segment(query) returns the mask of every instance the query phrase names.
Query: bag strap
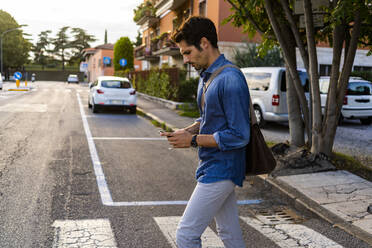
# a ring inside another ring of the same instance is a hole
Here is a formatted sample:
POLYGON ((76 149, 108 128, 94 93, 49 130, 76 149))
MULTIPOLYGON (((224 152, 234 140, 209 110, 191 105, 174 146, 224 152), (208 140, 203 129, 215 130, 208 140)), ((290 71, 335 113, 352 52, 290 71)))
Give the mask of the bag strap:
MULTIPOLYGON (((220 67, 212 73, 212 74, 208 80, 204 85, 203 87, 203 91, 201 99, 201 107, 204 113, 204 96, 209 86, 219 73, 223 71, 222 70, 228 67, 230 67, 238 69, 240 72, 240 68, 238 66, 231 64, 227 64, 225 65, 220 67)), ((252 103, 251 98, 249 99, 250 105, 250 117, 251 125, 257 124, 257 120, 256 117, 252 103)))

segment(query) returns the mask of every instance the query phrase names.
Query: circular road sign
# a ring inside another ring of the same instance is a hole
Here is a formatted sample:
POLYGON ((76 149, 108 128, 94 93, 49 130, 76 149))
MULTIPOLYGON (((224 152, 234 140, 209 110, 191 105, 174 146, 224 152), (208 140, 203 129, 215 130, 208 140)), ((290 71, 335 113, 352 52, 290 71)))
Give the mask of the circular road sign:
POLYGON ((127 60, 123 58, 124 59, 120 59, 119 62, 119 64, 124 67, 125 65, 126 67, 127 61, 127 60))
POLYGON ((13 78, 20 80, 22 77, 22 73, 20 72, 15 72, 13 76, 15 77, 13 78))

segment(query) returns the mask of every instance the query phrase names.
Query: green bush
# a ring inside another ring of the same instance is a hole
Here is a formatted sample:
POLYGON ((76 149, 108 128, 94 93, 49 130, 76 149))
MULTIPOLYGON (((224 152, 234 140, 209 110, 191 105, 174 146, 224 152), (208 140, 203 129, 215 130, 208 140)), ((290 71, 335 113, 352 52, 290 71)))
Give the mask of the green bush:
POLYGON ((173 84, 170 82, 170 78, 167 72, 162 70, 157 69, 153 69, 149 71, 149 75, 147 79, 145 79, 140 76, 133 76, 132 83, 135 87, 137 91, 153 96, 169 100, 180 102, 196 102, 197 89, 198 85, 198 78, 192 78, 186 80, 186 71, 182 70, 179 71, 179 84, 173 84))
POLYGON ((370 71, 353 71, 350 76, 360 77, 364 79, 372 82, 372 72, 370 71))
POLYGON ((278 47, 274 47, 273 49, 267 51, 264 55, 260 56, 259 47, 255 44, 247 43, 246 45, 246 49, 242 50, 235 50, 235 55, 234 60, 237 66, 241 68, 247 67, 251 67, 274 66, 282 66, 284 65, 284 61, 281 55, 280 49, 278 47))
POLYGON ((185 80, 180 82, 179 90, 178 91, 178 95, 179 101, 184 102, 195 102, 197 97, 197 90, 198 86, 199 78, 191 78, 187 80, 185 80))

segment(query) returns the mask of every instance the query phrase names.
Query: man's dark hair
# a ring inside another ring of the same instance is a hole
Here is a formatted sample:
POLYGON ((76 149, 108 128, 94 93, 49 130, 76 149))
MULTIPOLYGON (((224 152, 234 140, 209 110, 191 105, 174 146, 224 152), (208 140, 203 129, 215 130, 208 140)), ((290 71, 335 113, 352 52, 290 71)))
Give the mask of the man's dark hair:
POLYGON ((183 40, 189 45, 193 45, 199 50, 201 50, 200 44, 200 40, 204 37, 209 40, 209 41, 214 48, 218 48, 217 41, 217 34, 216 29, 214 23, 210 19, 203 17, 196 16, 192 16, 187 19, 172 35, 171 38, 174 42, 178 43, 183 40))

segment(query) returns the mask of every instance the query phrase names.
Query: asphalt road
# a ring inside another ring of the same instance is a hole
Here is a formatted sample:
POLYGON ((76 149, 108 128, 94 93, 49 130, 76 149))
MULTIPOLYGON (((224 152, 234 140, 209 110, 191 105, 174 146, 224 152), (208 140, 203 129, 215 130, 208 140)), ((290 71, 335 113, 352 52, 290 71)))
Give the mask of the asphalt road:
MULTIPOLYGON (((195 185, 194 174, 197 162, 196 149, 171 149, 165 140, 160 138, 158 134, 159 129, 140 116, 119 112, 109 112, 94 114, 87 107, 88 88, 84 85, 70 85, 60 82, 36 82, 32 92, 0 92, 0 247, 80 247, 91 239, 98 240, 102 243, 90 247, 175 247, 172 240, 176 220, 182 215, 185 205, 195 185), (103 223, 108 223, 107 233, 94 235, 94 232, 104 232, 103 223), (82 220, 90 222, 83 227, 79 226, 82 220), (100 228, 88 229, 99 222, 100 228), (113 245, 102 245, 111 240, 113 245)), ((280 196, 272 193, 269 188, 252 185, 248 179, 243 188, 237 189, 237 195, 240 202, 239 211, 244 238, 248 247, 290 247, 290 241, 293 247, 335 247, 368 247, 368 245, 307 212, 298 211, 280 196), (278 217, 280 223, 271 220, 278 217)), ((212 248, 211 241, 216 230, 213 222, 210 226, 210 235, 206 242, 212 248)), ((6 83, 5 89, 14 86, 6 83)))

